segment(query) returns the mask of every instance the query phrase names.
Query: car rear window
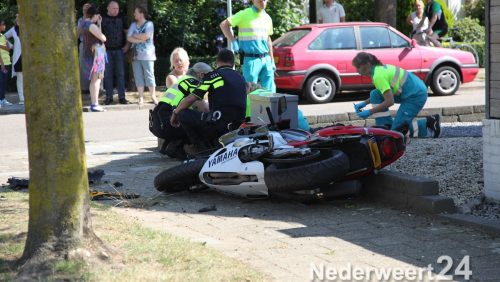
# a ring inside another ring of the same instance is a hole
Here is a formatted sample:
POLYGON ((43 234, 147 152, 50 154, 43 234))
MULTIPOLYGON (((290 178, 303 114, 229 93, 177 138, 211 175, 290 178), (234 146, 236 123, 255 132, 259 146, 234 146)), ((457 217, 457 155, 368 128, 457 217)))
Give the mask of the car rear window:
POLYGON ((384 27, 360 27, 361 40, 363 49, 370 49, 387 48, 391 48, 391 43, 388 30, 384 27))
POLYGON ((273 42, 273 47, 287 47, 292 46, 295 44, 312 30, 308 29, 296 29, 298 30, 293 30, 286 33, 279 38, 273 42))
POLYGON ((353 27, 346 27, 344 28, 330 28, 325 30, 309 44, 309 50, 339 50, 356 49, 356 42, 353 27))

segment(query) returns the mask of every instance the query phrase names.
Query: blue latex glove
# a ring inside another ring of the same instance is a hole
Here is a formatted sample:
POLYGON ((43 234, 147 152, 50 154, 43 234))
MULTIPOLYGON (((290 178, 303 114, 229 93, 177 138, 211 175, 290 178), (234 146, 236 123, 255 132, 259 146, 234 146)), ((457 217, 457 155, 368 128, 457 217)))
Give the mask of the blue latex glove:
POLYGON ((239 51, 239 45, 237 40, 236 39, 233 41, 231 41, 231 46, 232 50, 234 53, 238 53, 239 51))
POLYGON ((367 119, 371 114, 370 110, 363 110, 365 111, 357 112, 356 113, 359 117, 363 119, 367 119))
POLYGON ((365 101, 362 101, 362 102, 355 104, 354 103, 354 108, 356 113, 360 112, 363 108, 367 105, 365 101))

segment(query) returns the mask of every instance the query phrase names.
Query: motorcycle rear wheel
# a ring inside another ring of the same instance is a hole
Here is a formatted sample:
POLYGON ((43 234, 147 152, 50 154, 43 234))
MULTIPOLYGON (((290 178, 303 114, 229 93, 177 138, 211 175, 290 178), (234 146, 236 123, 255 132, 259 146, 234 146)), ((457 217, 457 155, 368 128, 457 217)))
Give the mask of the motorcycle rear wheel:
POLYGON ((187 190, 191 187, 197 184, 201 183, 198 176, 203 166, 207 159, 197 159, 165 170, 156 176, 154 180, 154 185, 157 190, 163 192, 167 192, 172 193, 187 190))
POLYGON ((331 150, 331 156, 324 159, 306 164, 289 167, 281 167, 276 164, 272 164, 267 167, 265 171, 265 182, 270 193, 286 193, 301 190, 305 190, 323 186, 338 180, 345 176, 345 175, 349 170, 349 160, 346 154, 338 150, 331 150))

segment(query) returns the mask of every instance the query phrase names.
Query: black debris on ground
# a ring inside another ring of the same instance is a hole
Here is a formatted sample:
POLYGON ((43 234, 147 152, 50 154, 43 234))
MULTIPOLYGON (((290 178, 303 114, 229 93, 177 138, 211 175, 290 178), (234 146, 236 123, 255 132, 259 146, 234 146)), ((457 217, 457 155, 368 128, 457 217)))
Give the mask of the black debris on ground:
POLYGON ((90 185, 95 184, 96 184, 100 183, 103 176, 105 175, 104 170, 101 169, 97 169, 99 170, 88 171, 88 180, 90 185))
POLYGON ((199 213, 214 211, 217 211, 217 209, 215 205, 213 205, 209 207, 205 207, 198 210, 199 213))
POLYGON ((22 178, 12 177, 8 179, 7 182, 9 184, 9 188, 16 191, 24 189, 28 189, 29 181, 29 179, 27 178, 22 178))

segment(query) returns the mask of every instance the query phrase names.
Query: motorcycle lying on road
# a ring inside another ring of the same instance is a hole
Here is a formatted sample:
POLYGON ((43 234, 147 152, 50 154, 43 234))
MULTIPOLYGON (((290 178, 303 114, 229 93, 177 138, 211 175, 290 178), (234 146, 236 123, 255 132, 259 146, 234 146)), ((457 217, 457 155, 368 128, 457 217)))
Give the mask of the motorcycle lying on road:
MULTIPOLYGON (((335 183, 358 178, 372 173, 394 162, 404 154, 405 148, 404 138, 401 133, 381 128, 338 125, 324 128, 313 133, 295 129, 283 128, 283 122, 274 124, 270 109, 267 110, 271 125, 259 125, 244 123, 239 128, 220 137, 219 141, 223 146, 209 156, 190 160, 162 172, 154 179, 154 185, 157 190, 170 193, 188 190, 201 185, 222 192, 250 198, 260 198, 269 196, 307 198, 321 198, 331 189, 335 189, 335 183)), ((282 113, 286 103, 279 101, 278 116, 282 113)))

